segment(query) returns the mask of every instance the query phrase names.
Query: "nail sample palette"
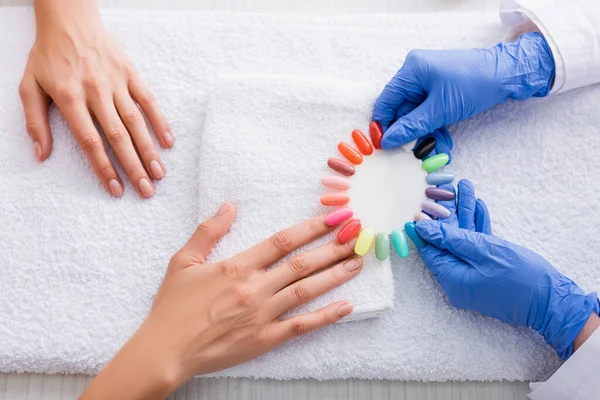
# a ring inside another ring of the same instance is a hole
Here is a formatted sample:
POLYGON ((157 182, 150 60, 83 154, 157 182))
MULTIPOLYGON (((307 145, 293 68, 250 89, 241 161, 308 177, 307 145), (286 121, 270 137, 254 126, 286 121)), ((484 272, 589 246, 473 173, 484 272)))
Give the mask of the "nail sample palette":
POLYGON ((321 179, 321 183, 330 191, 321 197, 321 205, 344 208, 348 220, 338 233, 337 240, 343 244, 357 237, 355 253, 363 257, 372 247, 378 260, 388 259, 391 246, 399 257, 407 257, 409 253, 408 236, 418 249, 426 245, 417 234, 414 221, 435 217, 446 218, 450 213, 447 209, 432 200, 450 200, 454 198, 454 192, 429 186, 453 182, 454 175, 437 171, 449 162, 448 155, 443 153, 429 156, 435 148, 436 143, 434 137, 426 138, 417 146, 412 142, 396 150, 381 150, 381 142, 383 132, 379 124, 375 121, 369 126, 370 139, 356 128, 351 134, 352 142, 339 142, 338 147, 339 155, 326 161, 333 173, 321 179))

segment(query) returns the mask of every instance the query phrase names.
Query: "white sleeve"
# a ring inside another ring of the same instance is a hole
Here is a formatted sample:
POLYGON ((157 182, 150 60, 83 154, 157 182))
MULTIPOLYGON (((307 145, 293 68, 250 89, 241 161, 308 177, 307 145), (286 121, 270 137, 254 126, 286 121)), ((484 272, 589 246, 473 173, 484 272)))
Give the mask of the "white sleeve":
POLYGON ((537 31, 544 35, 552 51, 556 67, 556 75, 551 93, 563 92, 600 82, 600 0, 501 0, 500 7, 500 13, 503 24, 508 28, 510 37, 514 39, 524 32, 537 31))
POLYGON ((528 395, 531 400, 584 400, 597 399, 600 392, 600 328, 595 331, 567 361, 545 382, 541 383, 532 383, 530 385, 533 390, 528 395))

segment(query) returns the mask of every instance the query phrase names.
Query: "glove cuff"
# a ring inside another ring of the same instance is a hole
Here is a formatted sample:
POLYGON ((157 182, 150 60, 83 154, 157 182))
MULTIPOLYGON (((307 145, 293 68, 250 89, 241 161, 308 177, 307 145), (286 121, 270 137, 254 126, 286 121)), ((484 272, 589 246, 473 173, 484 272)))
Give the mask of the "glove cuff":
POLYGON ((545 38, 539 32, 529 32, 520 36, 517 41, 509 43, 501 43, 496 46, 498 60, 514 60, 512 66, 503 71, 503 76, 498 76, 499 82, 506 94, 506 99, 524 100, 531 97, 545 97, 550 93, 555 77, 555 62, 551 50, 545 38))
POLYGON ((575 286, 575 290, 568 295, 558 301, 556 309, 551 311, 552 316, 544 328, 540 333, 544 336, 546 342, 554 348, 560 358, 567 359, 573 354, 574 346, 573 342, 584 326, 592 313, 600 314, 600 304, 596 292, 585 295, 572 281, 571 284, 575 286))

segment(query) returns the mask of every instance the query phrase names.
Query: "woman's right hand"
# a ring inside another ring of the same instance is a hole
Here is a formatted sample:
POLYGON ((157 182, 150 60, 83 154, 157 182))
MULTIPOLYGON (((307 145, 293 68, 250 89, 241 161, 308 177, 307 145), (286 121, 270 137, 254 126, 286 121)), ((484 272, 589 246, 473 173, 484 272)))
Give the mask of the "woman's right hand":
POLYGON ((334 241, 297 255, 271 269, 269 267, 294 250, 330 232, 335 228, 326 224, 326 216, 315 217, 275 234, 268 239, 230 259, 207 264, 205 258, 215 244, 229 229, 235 217, 235 208, 227 202, 213 218, 201 224, 186 245, 172 258, 149 315, 138 331, 99 375, 85 392, 82 399, 108 398, 131 399, 144 399, 163 398, 191 377, 221 370, 245 362, 269 351, 290 339, 333 323, 352 312, 352 305, 345 301, 339 301, 316 311, 284 320, 279 320, 282 314, 338 286, 359 274, 363 260, 353 255, 354 240, 344 245, 334 241))

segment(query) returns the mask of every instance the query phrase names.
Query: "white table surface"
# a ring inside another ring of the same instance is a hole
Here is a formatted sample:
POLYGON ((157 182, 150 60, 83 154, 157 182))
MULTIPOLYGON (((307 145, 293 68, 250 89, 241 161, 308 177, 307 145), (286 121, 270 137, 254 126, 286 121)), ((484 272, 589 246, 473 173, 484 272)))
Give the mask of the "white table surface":
MULTIPOLYGON (((525 399, 528 387, 526 382, 447 382, 435 383, 359 380, 355 379, 319 382, 312 380, 285 381, 242 379, 219 379, 203 378, 190 381, 170 398, 178 400, 215 399, 291 399, 387 399, 391 400, 414 399, 441 399, 448 400, 455 399, 468 400, 525 399)), ((99 0, 102 7, 180 9, 192 9, 214 11, 337 14, 387 12, 393 13, 474 10, 495 10, 498 6, 498 0, 174 0, 99 0)), ((75 399, 89 383, 93 377, 31 374, 0 374, 0 400, 33 399, 75 399)), ((32 5, 34 0, 0 0, 0 6, 17 6, 32 5)))

